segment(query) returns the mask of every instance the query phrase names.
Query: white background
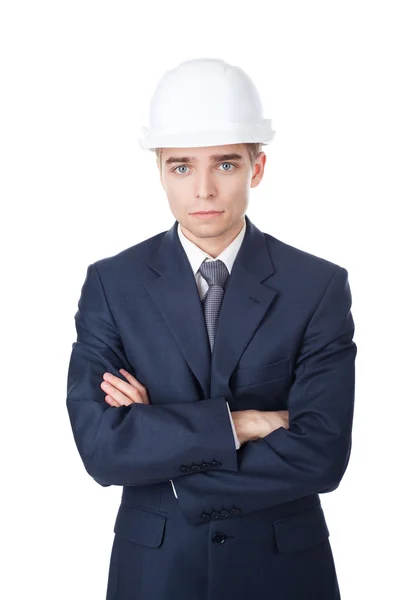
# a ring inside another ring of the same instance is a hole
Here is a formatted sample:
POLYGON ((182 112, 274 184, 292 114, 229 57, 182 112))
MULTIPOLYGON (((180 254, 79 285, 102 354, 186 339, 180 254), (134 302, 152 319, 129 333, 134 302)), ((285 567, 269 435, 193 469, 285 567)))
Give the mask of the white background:
POLYGON ((238 3, 233 1, 200 3, 75 1, 4 1, 0 13, 0 86, 2 314, 2 491, 1 530, 2 560, 1 597, 10 600, 25 598, 99 600, 104 598, 115 517, 122 488, 101 488, 86 472, 75 447, 65 406, 67 368, 75 336, 74 316, 87 265, 171 227, 174 223, 152 153, 141 151, 137 142, 141 125, 148 125, 149 100, 163 72, 190 58, 219 57, 244 69, 258 86, 267 118, 271 118, 276 134, 272 145, 264 147, 267 157, 264 180, 252 191, 248 215, 259 228, 288 243, 344 266, 349 273, 358 351, 356 366, 356 403, 351 461, 338 490, 322 496, 343 599, 410 598, 410 497, 406 492, 410 477, 409 425, 410 413, 409 349, 410 329, 409 261, 410 147, 410 23, 408 2, 327 1, 238 3))

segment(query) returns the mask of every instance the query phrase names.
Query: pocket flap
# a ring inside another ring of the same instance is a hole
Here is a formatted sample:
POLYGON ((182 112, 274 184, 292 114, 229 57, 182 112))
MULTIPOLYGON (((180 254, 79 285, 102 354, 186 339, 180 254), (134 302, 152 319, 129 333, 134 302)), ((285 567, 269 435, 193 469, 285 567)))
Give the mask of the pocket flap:
POLYGON ((152 512, 140 507, 132 506, 121 503, 117 515, 114 527, 114 531, 119 537, 145 546, 154 547, 158 547, 162 542, 165 523, 167 516, 159 513, 152 512))
POLYGON ((323 541, 330 536, 321 504, 316 506, 303 510, 283 518, 273 523, 277 545, 279 552, 290 552, 303 549, 323 541))
POLYGON ((284 377, 289 376, 291 372, 291 360, 288 358, 276 362, 256 367, 238 368, 234 372, 232 376, 232 380, 235 387, 241 387, 268 382, 284 377))

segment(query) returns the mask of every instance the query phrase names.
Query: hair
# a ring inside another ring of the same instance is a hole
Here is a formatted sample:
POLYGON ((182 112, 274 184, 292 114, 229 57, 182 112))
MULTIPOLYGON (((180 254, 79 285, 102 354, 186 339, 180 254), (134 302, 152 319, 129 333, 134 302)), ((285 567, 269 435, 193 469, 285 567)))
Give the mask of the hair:
MULTIPOLYGON (((250 143, 246 142, 248 143, 244 143, 248 152, 252 168, 253 168, 257 157, 262 149, 262 143, 260 142, 254 143, 250 143)), ((157 163, 161 163, 161 148, 156 148, 155 150, 157 163)))

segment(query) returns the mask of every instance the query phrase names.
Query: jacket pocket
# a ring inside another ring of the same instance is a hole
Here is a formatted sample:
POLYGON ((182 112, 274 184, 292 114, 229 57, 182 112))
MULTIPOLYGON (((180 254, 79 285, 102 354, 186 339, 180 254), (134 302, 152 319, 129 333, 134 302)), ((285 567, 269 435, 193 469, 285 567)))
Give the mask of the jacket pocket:
POLYGON ((245 368, 238 368, 233 374, 232 380, 235 388, 243 387, 249 385, 266 383, 290 375, 290 371, 291 359, 289 358, 278 361, 257 367, 245 368))
POLYGON ((273 523, 273 527, 277 546, 277 551, 282 552, 291 552, 304 549, 319 543, 325 540, 330 536, 321 504, 315 506, 298 512, 278 520, 273 523))
POLYGON ((150 511, 150 510, 121 503, 117 515, 114 527, 114 533, 124 539, 141 545, 155 548, 160 546, 163 540, 164 529, 167 516, 160 513, 150 511))

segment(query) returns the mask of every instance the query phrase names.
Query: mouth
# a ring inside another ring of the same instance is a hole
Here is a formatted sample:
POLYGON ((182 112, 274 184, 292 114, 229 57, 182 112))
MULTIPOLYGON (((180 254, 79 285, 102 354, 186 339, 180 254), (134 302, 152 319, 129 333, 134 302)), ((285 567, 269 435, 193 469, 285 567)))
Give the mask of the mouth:
POLYGON ((197 211, 199 212, 191 213, 192 217, 193 216, 201 218, 206 218, 215 217, 222 214, 225 211, 197 211))

